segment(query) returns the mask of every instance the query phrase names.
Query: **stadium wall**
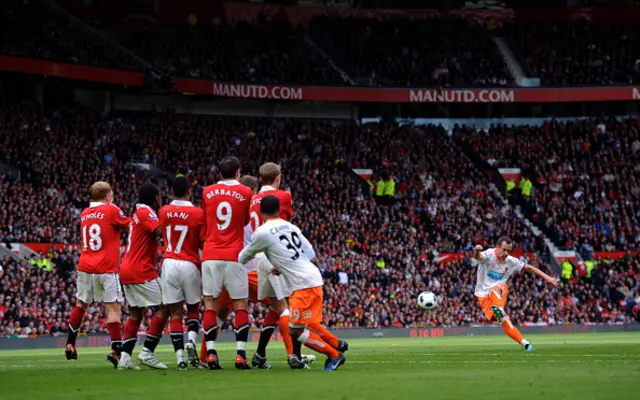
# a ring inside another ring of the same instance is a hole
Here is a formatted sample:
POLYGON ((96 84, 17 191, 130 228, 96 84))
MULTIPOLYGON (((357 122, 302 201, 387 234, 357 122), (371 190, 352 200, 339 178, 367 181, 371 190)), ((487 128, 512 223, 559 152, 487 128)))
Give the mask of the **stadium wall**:
MULTIPOLYGON (((346 339, 389 338, 418 338, 422 339, 455 336, 503 335, 503 330, 498 326, 487 326, 458 327, 454 328, 400 328, 378 329, 342 329, 338 331, 340 337, 346 339)), ((593 333, 640 332, 640 324, 630 324, 628 325, 569 325, 547 326, 522 326, 518 328, 525 334, 593 333)), ((64 348, 67 338, 63 336, 55 337, 47 336, 47 337, 16 339, 0 339, 0 350, 37 349, 64 348)), ((91 336, 81 336, 77 338, 77 347, 109 347, 109 337, 105 335, 93 335, 91 336)), ((220 332, 218 341, 225 342, 235 342, 235 334, 231 331, 220 332)), ((249 336, 249 341, 256 343, 259 339, 260 331, 252 331, 249 336)), ((172 344, 169 335, 164 335, 160 344, 172 344)), ((138 338, 138 346, 143 343, 145 334, 141 333, 138 338)), ((272 341, 278 341, 282 338, 278 334, 273 336, 272 341)))

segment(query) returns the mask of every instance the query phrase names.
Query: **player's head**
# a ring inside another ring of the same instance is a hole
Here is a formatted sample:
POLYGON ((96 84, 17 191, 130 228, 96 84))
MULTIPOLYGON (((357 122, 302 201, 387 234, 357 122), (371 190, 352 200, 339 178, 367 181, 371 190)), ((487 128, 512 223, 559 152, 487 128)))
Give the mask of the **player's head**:
POLYGON ((159 206, 160 202, 159 190, 157 186, 151 182, 147 182, 140 186, 139 190, 138 203, 143 204, 155 209, 159 206))
POLYGON ((513 249, 514 244, 512 239, 506 236, 503 236, 498 239, 496 247, 496 257, 500 260, 505 260, 511 253, 513 249))
POLYGON ((173 197, 178 200, 188 200, 191 198, 192 190, 188 180, 184 176, 180 176, 175 178, 172 183, 173 197))
POLYGON ((262 215, 264 220, 271 218, 278 218, 280 213, 280 203, 279 199, 275 196, 271 195, 267 195, 261 200, 260 205, 260 211, 262 215))
POLYGON ((93 184, 90 188, 89 193, 90 191, 90 197, 92 202, 104 202, 110 205, 113 201, 113 192, 111 186, 106 182, 102 181, 98 181, 93 184))
POLYGON ((262 185, 268 185, 273 187, 278 190, 280 185, 281 179, 281 169, 279 165, 272 162, 267 162, 261 166, 259 170, 260 178, 262 185))
POLYGON ((228 180, 229 179, 239 179, 241 175, 240 170, 241 167, 239 159, 236 157, 231 156, 223 159, 219 164, 219 169, 222 179, 228 180))
POLYGON ((258 186, 258 181, 256 177, 249 175, 244 175, 239 179, 239 183, 251 189, 253 195, 257 194, 258 186))

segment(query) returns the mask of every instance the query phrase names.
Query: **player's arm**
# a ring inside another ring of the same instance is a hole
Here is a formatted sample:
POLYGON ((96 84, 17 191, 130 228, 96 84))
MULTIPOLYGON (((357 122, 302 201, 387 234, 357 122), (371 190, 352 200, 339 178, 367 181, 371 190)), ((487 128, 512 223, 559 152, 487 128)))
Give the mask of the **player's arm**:
POLYGON ((316 258, 316 253, 313 247, 305 236, 301 233, 300 232, 301 242, 302 242, 301 246, 304 253, 308 259, 310 261, 311 261, 316 258))
POLYGON ((131 222, 131 218, 126 216, 122 210, 118 206, 113 206, 112 211, 112 224, 122 230, 128 230, 131 222))
POLYGON ((156 238, 162 238, 162 230, 161 223, 157 215, 153 211, 149 211, 144 219, 141 219, 143 225, 148 231, 153 233, 156 238))
POLYGON ((247 264, 251 260, 259 253, 267 249, 268 245, 267 239, 263 233, 256 231, 253 236, 250 245, 243 249, 239 254, 238 261, 243 264, 247 264))
POLYGON ((555 279, 550 276, 542 271, 538 268, 528 264, 527 263, 523 269, 525 269, 524 270, 533 274, 541 278, 547 282, 549 284, 555 287, 558 287, 558 284, 555 279))
POLYGON ((283 209, 287 216, 287 221, 290 222, 293 220, 293 215, 294 217, 292 202, 292 197, 291 193, 287 192, 285 192, 285 198, 284 205, 283 209))
POLYGON ((483 247, 480 245, 476 245, 474 249, 474 258, 479 262, 485 261, 486 257, 483 253, 483 247))

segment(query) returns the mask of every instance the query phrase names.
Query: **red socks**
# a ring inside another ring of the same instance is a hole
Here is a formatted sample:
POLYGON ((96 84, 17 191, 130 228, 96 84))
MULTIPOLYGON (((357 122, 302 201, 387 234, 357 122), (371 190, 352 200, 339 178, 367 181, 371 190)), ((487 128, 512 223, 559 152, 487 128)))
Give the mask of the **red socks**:
POLYGON ((151 320, 149 328, 146 334, 150 334, 159 337, 161 337, 165 326, 167 321, 166 319, 162 318, 160 318, 156 315, 154 315, 151 320))
POLYGON ((77 331, 80 327, 82 323, 85 312, 85 310, 80 307, 76 306, 75 306, 72 311, 70 317, 69 325, 72 330, 77 331))
POLYGON ((108 323, 107 326, 109 333, 110 338, 112 342, 117 341, 122 341, 122 327, 120 322, 111 322, 113 323, 108 323))

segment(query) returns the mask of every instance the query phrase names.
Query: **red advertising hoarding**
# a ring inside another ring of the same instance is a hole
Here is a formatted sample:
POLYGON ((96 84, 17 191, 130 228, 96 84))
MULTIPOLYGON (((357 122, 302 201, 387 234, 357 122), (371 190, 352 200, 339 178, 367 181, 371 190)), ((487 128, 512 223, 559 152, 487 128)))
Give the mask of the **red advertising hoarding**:
MULTIPOLYGON (((233 83, 181 78, 174 78, 174 88, 180 93, 222 97, 298 101, 372 102, 409 103, 537 103, 560 102, 615 101, 640 100, 640 87, 602 86, 598 87, 552 88, 466 88, 455 89, 401 88, 345 87, 282 85, 265 85, 249 83, 233 83)), ((7 71, 130 86, 142 86, 144 76, 139 72, 124 71, 47 61, 0 56, 0 71, 7 71)))

